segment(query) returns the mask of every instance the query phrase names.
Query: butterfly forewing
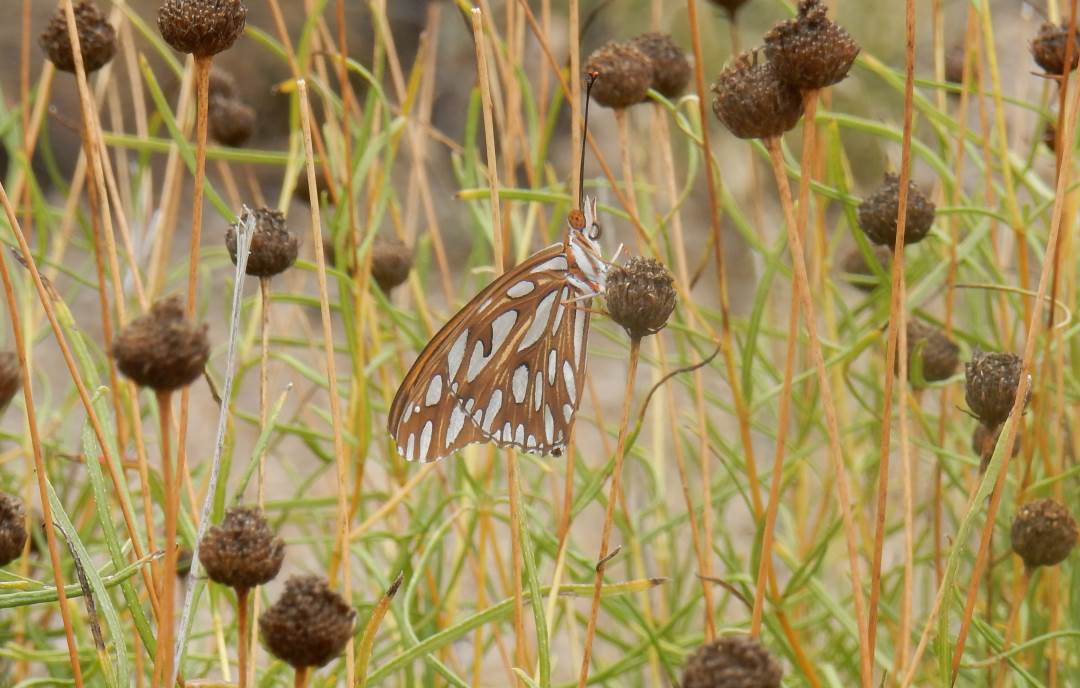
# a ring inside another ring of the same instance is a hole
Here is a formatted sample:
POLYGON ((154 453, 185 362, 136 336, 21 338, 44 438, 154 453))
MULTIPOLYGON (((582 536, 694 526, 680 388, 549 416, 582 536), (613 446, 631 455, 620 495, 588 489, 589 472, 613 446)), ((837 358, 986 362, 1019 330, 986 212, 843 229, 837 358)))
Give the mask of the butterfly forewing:
POLYGON ((584 377, 585 353, 589 322, 588 301, 577 300, 577 291, 568 280, 568 265, 562 243, 538 252, 484 289, 440 330, 417 359, 399 389, 390 410, 388 428, 403 456, 410 460, 429 461, 440 459, 472 442, 489 441, 539 454, 559 453, 565 446, 578 404, 584 377))

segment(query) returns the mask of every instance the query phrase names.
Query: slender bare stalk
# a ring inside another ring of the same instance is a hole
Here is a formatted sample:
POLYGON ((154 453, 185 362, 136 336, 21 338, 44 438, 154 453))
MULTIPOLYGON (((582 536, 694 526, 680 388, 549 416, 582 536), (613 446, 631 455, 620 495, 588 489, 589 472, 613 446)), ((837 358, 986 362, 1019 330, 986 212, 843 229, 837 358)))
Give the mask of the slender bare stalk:
POLYGON ((484 43, 482 16, 479 8, 473 8, 471 16, 476 55, 485 133, 485 144, 487 155, 487 172, 492 210, 492 229, 494 248, 496 273, 501 274, 504 270, 508 237, 504 235, 504 231, 501 214, 501 205, 498 194, 499 185, 495 141, 495 131, 488 65, 484 43))
POLYGON ((306 688, 309 671, 309 667, 295 667, 294 684, 294 688, 306 688))
POLYGON ((619 438, 615 453, 609 494, 601 536, 599 555, 597 561, 591 608, 583 648, 582 661, 578 683, 578 688, 584 688, 588 680, 593 642, 596 630, 604 572, 609 555, 609 546, 615 508, 618 503, 621 490, 621 477, 625 448, 629 427, 629 419, 633 398, 634 383, 640 356, 640 338, 632 337, 630 343, 630 353, 627 380, 619 429, 619 438))
POLYGON ((159 680, 156 684, 166 686, 172 669, 173 623, 175 604, 172 582, 175 578, 176 558, 175 550, 170 565, 169 551, 176 549, 176 536, 177 520, 174 510, 178 508, 179 501, 172 498, 173 493, 179 494, 171 453, 172 399, 172 390, 157 391, 156 398, 159 415, 159 438, 163 491, 165 496, 164 511, 166 551, 165 560, 165 568, 160 585, 159 595, 161 612, 158 629, 157 656, 155 663, 155 672, 159 672, 159 680))
POLYGON ((629 114, 626 108, 618 108, 614 110, 616 124, 624 186, 625 186, 625 196, 629 204, 628 209, 634 215, 638 214, 631 147, 630 142, 629 122, 628 120, 629 114))

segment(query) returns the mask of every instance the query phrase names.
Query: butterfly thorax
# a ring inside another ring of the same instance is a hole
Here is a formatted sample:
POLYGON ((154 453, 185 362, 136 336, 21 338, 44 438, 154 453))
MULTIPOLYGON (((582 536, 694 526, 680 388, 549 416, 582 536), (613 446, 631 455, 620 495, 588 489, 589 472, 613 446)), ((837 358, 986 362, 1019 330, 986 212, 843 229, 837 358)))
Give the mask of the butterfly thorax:
POLYGON ((600 228, 596 221, 596 199, 586 198, 584 202, 584 210, 574 210, 569 214, 566 238, 564 244, 568 267, 568 280, 582 296, 595 296, 604 293, 608 265, 602 256, 599 244, 600 228))

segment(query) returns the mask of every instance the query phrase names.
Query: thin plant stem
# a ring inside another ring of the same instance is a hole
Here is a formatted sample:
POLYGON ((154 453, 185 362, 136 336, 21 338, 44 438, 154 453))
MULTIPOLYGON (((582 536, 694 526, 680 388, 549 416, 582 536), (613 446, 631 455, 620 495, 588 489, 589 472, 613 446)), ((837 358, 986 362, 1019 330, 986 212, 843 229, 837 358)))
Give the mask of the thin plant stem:
POLYGON ((156 393, 159 418, 159 439, 163 488, 165 497, 164 508, 166 554, 164 571, 160 583, 161 588, 159 594, 161 613, 159 617, 158 640, 156 648, 157 656, 155 663, 156 685, 166 686, 172 669, 172 654, 173 620, 175 603, 172 582, 175 578, 176 557, 175 552, 170 564, 169 551, 176 549, 176 516, 174 512, 179 502, 171 498, 174 493, 179 493, 171 453, 172 398, 173 394, 171 390, 161 390, 156 393))
POLYGON ((248 684, 248 646, 249 620, 248 616, 249 598, 249 588, 238 588, 236 592, 237 602, 238 668, 238 688, 245 688, 248 684))
MULTIPOLYGON (((259 381, 260 421, 260 431, 264 430, 268 421, 269 405, 268 395, 269 377, 270 322, 271 296, 271 280, 268 276, 259 279, 261 311, 260 373, 259 381)), ((265 496, 265 451, 259 457, 257 484, 257 503, 260 509, 264 506, 265 496)))
POLYGON ((306 688, 308 682, 309 668, 307 667, 296 667, 294 675, 294 688, 306 688))
POLYGON ((993 684, 995 688, 999 688, 1004 684, 1007 673, 1004 658, 1008 653, 1017 629, 1019 618, 1019 613, 1031 585, 1033 571, 1025 566, 1022 574, 1014 586, 1012 607, 1006 625, 1000 652, 1002 657, 1000 670, 993 684))
POLYGON ((629 121, 629 114, 627 108, 616 108, 614 111, 625 192, 625 196, 629 205, 628 209, 632 214, 637 215, 638 211, 634 178, 632 154, 630 142, 629 121))
POLYGON ((471 19, 475 46, 484 125, 485 144, 487 156, 487 174, 489 186, 492 218, 492 228, 496 274, 503 274, 508 248, 502 220, 501 205, 498 194, 499 185, 495 141, 495 131, 488 65, 484 43, 482 16, 480 8, 472 8, 471 19))
POLYGON ((629 361, 623 405, 619 428, 619 438, 615 453, 611 479, 611 483, 601 535, 599 555, 597 561, 590 614, 583 644, 582 661, 578 682, 578 688, 584 688, 588 680, 590 668, 593 641, 596 631, 604 573, 609 555, 609 546, 615 508, 618 503, 621 489, 621 476, 635 381, 640 354, 641 338, 632 336, 630 343, 629 361))

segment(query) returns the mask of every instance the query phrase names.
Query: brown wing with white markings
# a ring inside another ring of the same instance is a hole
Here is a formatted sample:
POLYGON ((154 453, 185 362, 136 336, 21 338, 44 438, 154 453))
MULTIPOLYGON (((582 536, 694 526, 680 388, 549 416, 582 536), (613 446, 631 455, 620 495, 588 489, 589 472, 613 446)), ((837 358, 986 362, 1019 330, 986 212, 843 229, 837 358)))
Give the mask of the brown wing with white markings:
POLYGON ((578 406, 584 377, 589 319, 588 302, 570 302, 578 296, 568 279, 568 265, 562 243, 538 252, 496 280, 459 311, 430 341, 406 376, 390 408, 388 427, 400 453, 410 460, 435 461, 473 442, 491 441, 541 455, 562 453, 578 406))

